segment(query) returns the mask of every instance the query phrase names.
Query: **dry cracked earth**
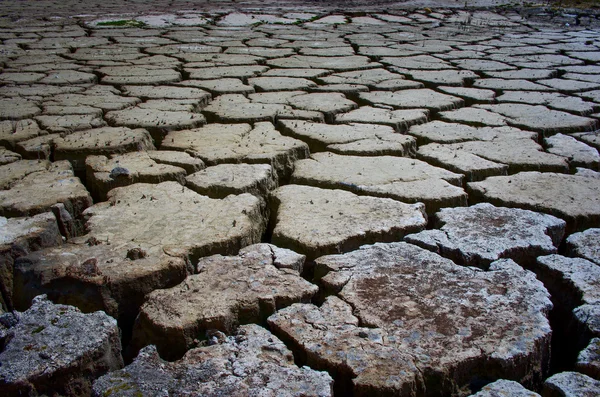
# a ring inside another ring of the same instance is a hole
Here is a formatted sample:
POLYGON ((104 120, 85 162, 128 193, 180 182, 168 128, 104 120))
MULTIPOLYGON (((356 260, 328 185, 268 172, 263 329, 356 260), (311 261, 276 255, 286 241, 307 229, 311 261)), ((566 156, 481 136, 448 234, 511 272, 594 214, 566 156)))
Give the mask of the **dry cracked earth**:
POLYGON ((541 12, 526 16, 507 8, 481 10, 452 8, 382 9, 369 13, 326 12, 316 7, 255 11, 173 11, 160 14, 96 14, 50 17, 43 7, 28 15, 0 17, 0 314, 0 394, 4 396, 582 396, 600 396, 600 32, 595 16, 541 12))

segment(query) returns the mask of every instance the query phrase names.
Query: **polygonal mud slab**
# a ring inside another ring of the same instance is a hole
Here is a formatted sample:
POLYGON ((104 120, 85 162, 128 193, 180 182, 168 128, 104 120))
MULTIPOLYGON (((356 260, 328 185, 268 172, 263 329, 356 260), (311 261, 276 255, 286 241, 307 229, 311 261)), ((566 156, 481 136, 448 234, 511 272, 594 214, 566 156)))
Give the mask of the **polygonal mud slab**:
POLYGON ((416 88, 422 87, 422 84, 406 80, 403 75, 390 72, 385 69, 369 69, 371 70, 354 71, 339 73, 319 78, 319 81, 326 84, 352 84, 363 85, 375 90, 380 89, 384 90, 389 89, 416 88))
MULTIPOLYGON (((569 168, 566 158, 543 151, 543 148, 532 139, 526 138, 511 138, 500 134, 489 140, 472 141, 441 145, 447 156, 452 152, 457 157, 449 160, 450 166, 454 160, 458 160, 458 156, 462 156, 466 154, 471 154, 481 158, 495 163, 499 165, 507 164, 509 173, 514 173, 522 171, 534 171, 567 172, 569 168)), ((441 155, 433 154, 437 161, 445 166, 443 159, 444 155, 442 151, 441 155)), ((427 151, 429 145, 420 147, 427 151)))
POLYGON ((453 69, 452 65, 441 59, 428 55, 417 55, 413 56, 389 57, 382 58, 380 62, 387 64, 395 66, 390 69, 404 74, 405 69, 414 70, 444 70, 453 69))
POLYGON ((357 395, 424 395, 426 390, 440 395, 466 394, 470 382, 477 379, 495 377, 514 379, 531 387, 538 386, 547 370, 551 330, 546 316, 552 306, 547 292, 533 273, 524 270, 509 260, 497 261, 487 273, 463 267, 430 252, 405 243, 368 245, 348 254, 318 258, 315 271, 324 287, 339 291, 340 298, 330 295, 321 307, 305 304, 296 304, 279 311, 267 320, 274 333, 300 350, 308 365, 317 369, 328 369, 337 375, 343 391, 357 395))
POLYGON ((494 91, 485 89, 470 88, 463 87, 445 86, 441 86, 437 88, 443 92, 451 95, 460 97, 464 99, 467 105, 471 103, 490 103, 494 102, 496 95, 494 91))
POLYGON ((62 244, 62 238, 56 218, 51 212, 48 212, 25 218, 8 218, 0 217, 0 304, 4 311, 13 309, 12 297, 13 287, 13 272, 14 260, 19 257, 44 248, 62 244))
POLYGON ((537 133, 522 130, 512 127, 476 127, 455 123, 449 123, 436 120, 420 125, 412 126, 408 131, 409 134, 417 137, 419 143, 437 142, 440 143, 455 143, 469 141, 490 141, 501 138, 509 140, 518 139, 537 139, 537 133))
POLYGON ((53 145, 55 139, 61 138, 61 134, 56 133, 54 134, 43 135, 30 139, 18 142, 16 145, 15 150, 22 155, 23 158, 28 159, 38 159, 49 160, 52 155, 53 145))
MULTIPOLYGON (((52 206, 62 202, 73 219, 79 219, 83 211, 93 203, 90 195, 78 178, 74 177, 72 168, 68 161, 59 161, 52 163, 45 161, 38 162, 38 165, 25 170, 19 169, 23 161, 30 165, 36 161, 20 160, 22 161, 0 166, 0 181, 4 182, 6 174, 10 179, 10 184, 3 184, 3 188, 9 190, 0 190, 0 216, 12 217, 19 216, 29 216, 49 211, 52 206)), ((75 234, 80 232, 78 227, 75 234)))
POLYGON ((360 93, 359 98, 373 105, 381 104, 391 106, 398 109, 425 108, 433 112, 454 109, 463 105, 464 101, 460 98, 444 94, 428 89, 411 89, 393 92, 385 91, 375 91, 367 93, 360 93))
POLYGON ((257 77, 248 79, 248 84, 255 87, 259 91, 280 91, 301 90, 305 90, 317 87, 317 84, 310 80, 302 78, 280 77, 257 77))
POLYGON ((210 124, 198 129, 170 132, 164 140, 161 149, 185 151, 201 159, 208 165, 215 165, 225 163, 269 163, 280 177, 285 177, 290 175, 293 169, 293 165, 296 160, 308 157, 308 146, 302 141, 281 135, 270 122, 254 123, 254 127, 248 124, 210 124))
POLYGON ((107 92, 83 94, 60 94, 55 96, 51 96, 48 100, 44 102, 44 107, 53 106, 59 106, 72 108, 76 107, 85 106, 101 109, 104 111, 118 110, 133 106, 141 102, 139 98, 128 97, 117 95, 114 92, 108 91, 107 92))
POLYGON ((349 111, 358 107, 356 103, 348 99, 342 93, 313 93, 294 96, 288 99, 288 103, 293 107, 300 110, 309 111, 315 111, 323 113, 328 121, 333 122, 335 115, 349 111))
POLYGON ((386 156, 372 157, 338 155, 332 153, 315 153, 308 159, 296 162, 295 169, 291 179, 292 183, 331 189, 343 189, 358 194, 389 198, 409 203, 423 202, 429 215, 443 207, 458 206, 463 206, 467 204, 467 195, 461 187, 462 183, 462 176, 440 168, 434 167, 424 162, 410 158, 386 156))
POLYGON ((0 326, 0 336, 5 344, 0 355, 0 384, 5 395, 30 395, 58 393, 65 396, 79 396, 91 393, 91 383, 98 377, 108 372, 122 368, 120 333, 115 320, 102 312, 84 314, 74 307, 54 304, 47 300, 45 296, 39 296, 34 301, 32 307, 23 313, 9 313, 2 316, 2 326, 0 326))
POLYGON ((553 92, 536 92, 512 91, 510 92, 506 92, 496 98, 498 102, 510 102, 525 103, 533 105, 544 105, 551 109, 559 110, 576 113, 582 115, 586 115, 592 113, 597 110, 599 105, 593 102, 588 102, 576 97, 553 92))
POLYGON ((525 80, 517 79, 508 79, 485 78, 481 79, 477 79, 474 83, 473 86, 477 88, 488 89, 504 92, 505 91, 515 90, 522 91, 536 91, 534 92, 552 91, 552 89, 547 86, 525 80))
POLYGON ((578 372, 580 372, 597 380, 600 380, 600 338, 593 338, 585 349, 584 349, 579 353, 575 367, 578 372))
POLYGON ((296 397, 328 397, 332 395, 332 378, 325 372, 318 372, 306 367, 299 368, 294 363, 294 358, 291 352, 279 339, 263 328, 256 325, 245 325, 240 327, 234 336, 226 337, 218 332, 211 339, 211 345, 190 350, 182 359, 174 362, 166 362, 160 358, 154 346, 149 346, 141 350, 136 359, 123 370, 112 372, 98 379, 93 385, 94 395, 122 394, 124 389, 129 393, 138 393, 145 396, 157 397, 164 392, 171 394, 197 393, 203 396, 244 395, 280 394, 296 397))
POLYGON ((489 384, 483 387, 479 392, 472 395, 472 397, 500 397, 504 396, 519 397, 541 397, 540 395, 525 388, 518 382, 506 380, 502 379, 489 384))
POLYGON ((227 94, 247 94, 254 93, 255 89, 250 85, 246 85, 242 80, 235 78, 220 78, 222 79, 199 80, 187 80, 180 83, 178 85, 197 87, 209 91, 215 96, 227 94))
POLYGON ((184 152, 155 150, 157 151, 148 151, 147 153, 150 158, 158 163, 171 165, 185 169, 188 174, 191 174, 205 168, 204 163, 199 159, 191 156, 184 152))
POLYGON ((160 183, 166 181, 175 181, 183 185, 185 184, 186 170, 180 167, 168 164, 163 164, 154 160, 148 152, 134 152, 118 155, 114 155, 109 158, 105 156, 88 156, 85 162, 86 172, 86 182, 91 193, 102 201, 106 201, 107 193, 114 188, 129 185, 136 183, 160 183))
POLYGON ((467 181, 479 181, 484 179, 489 176, 506 175, 510 166, 487 160, 470 152, 459 150, 454 150, 448 145, 432 143, 426 145, 420 146, 417 153, 417 157, 433 165, 443 167, 453 172, 464 174, 467 181))
POLYGON ((123 90, 124 95, 135 97, 138 97, 145 100, 148 99, 194 99, 205 105, 210 101, 211 95, 207 92, 200 89, 191 87, 169 86, 124 86, 123 90))
POLYGON ((3 165, 11 163, 22 159, 21 155, 19 154, 6 149, 4 147, 0 147, 0 165, 3 165))
POLYGON ((194 69, 195 68, 185 69, 189 76, 190 79, 198 79, 202 80, 209 79, 216 79, 229 78, 244 79, 256 76, 269 70, 269 67, 258 65, 236 66, 219 66, 207 65, 207 67, 194 69))
POLYGON ((560 304, 570 307, 600 303, 600 290, 597 285, 600 284, 600 267, 592 262, 582 258, 571 258, 558 255, 538 256, 535 270, 538 277, 544 284, 549 286, 549 290, 560 304))
POLYGON ((598 390, 600 390, 600 381, 594 379, 586 375, 576 372, 563 372, 554 375, 546 380, 542 393, 543 397, 559 397, 566 396, 589 397, 594 397, 598 395, 598 390))
POLYGON ((435 218, 438 228, 406 236, 405 240, 440 254, 466 266, 474 266, 486 268, 494 261, 503 258, 509 258, 524 266, 532 265, 538 256, 556 253, 565 231, 565 222, 555 217, 526 210, 497 207, 487 203, 483 203, 466 208, 445 208, 436 214, 435 218))
POLYGON ((133 128, 145 128, 153 134, 154 139, 158 142, 170 131, 184 129, 195 128, 205 124, 206 120, 202 114, 185 111, 165 110, 137 107, 109 112, 105 115, 106 120, 112 125, 133 128))
POLYGON ((275 122, 275 119, 279 116, 293 112, 292 107, 279 103, 254 103, 242 95, 235 94, 229 95, 220 95, 202 110, 209 121, 226 122, 253 122, 266 121, 275 122))
POLYGON ((71 70, 57 70, 53 71, 49 71, 45 77, 38 82, 43 84, 60 85, 85 84, 96 83, 97 79, 96 75, 79 71, 71 70))
POLYGON ((368 106, 361 106, 363 107, 341 114, 335 116, 335 123, 366 123, 388 125, 394 128, 398 132, 404 132, 412 125, 426 123, 428 119, 429 112, 424 109, 416 109, 394 110, 385 109, 368 106))
POLYGON ((61 138, 54 139, 54 160, 69 160, 77 172, 85 169, 85 165, 86 157, 92 155, 105 155, 137 151, 151 150, 155 149, 150 134, 144 129, 131 129, 124 127, 106 127, 102 128, 94 129, 74 133, 61 138))
POLYGON ((266 199, 269 192, 276 188, 278 184, 278 179, 271 166, 267 164, 220 164, 189 175, 185 181, 186 186, 200 194, 213 198, 223 198, 231 194, 236 194, 249 193, 261 198, 266 199))
POLYGON ((591 131, 597 126, 598 122, 594 119, 575 115, 561 111, 551 110, 544 106, 539 105, 535 106, 524 104, 502 103, 504 104, 484 105, 475 105, 476 107, 494 112, 500 114, 505 117, 508 124, 516 127, 549 134, 561 132, 566 133, 584 131, 591 131))
POLYGON ((362 245, 382 241, 397 241, 407 234, 424 229, 427 222, 423 204, 406 204, 391 199, 357 195, 343 190, 331 190, 299 185, 288 185, 276 189, 271 196, 271 215, 274 227, 272 238, 274 244, 304 253, 311 259, 325 254, 345 252, 355 249, 362 245))
POLYGON ((311 152, 329 151, 340 154, 373 156, 374 155, 413 156, 416 150, 416 142, 414 138, 408 136, 395 133, 393 129, 387 126, 372 124, 362 124, 332 125, 299 120, 280 120, 278 124, 284 133, 307 143, 310 148, 311 152))
POLYGON ((154 67, 149 65, 147 66, 118 66, 104 67, 96 70, 103 75, 101 81, 105 84, 128 85, 135 85, 162 84, 171 83, 180 81, 182 77, 180 73, 174 69, 168 68, 154 67))
POLYGON ((440 112, 439 115, 443 121, 466 124, 472 126, 487 126, 491 127, 498 126, 505 126, 507 123, 504 117, 496 113, 491 112, 487 110, 470 107, 455 110, 440 112))
POLYGON ((204 338, 206 331, 214 329, 228 333, 232 332, 241 324, 260 322, 280 308, 299 302, 309 302, 318 290, 317 286, 310 283, 300 277, 305 257, 296 253, 267 244, 258 244, 244 248, 239 255, 226 257, 217 255, 201 259, 197 266, 198 273, 187 277, 182 283, 172 288, 154 291, 148 295, 134 326, 132 343, 137 349, 150 344, 156 345, 161 356, 170 359, 181 357, 189 348, 194 347, 195 340, 204 338), (286 260, 290 262, 287 267, 279 265, 286 260), (289 264, 296 264, 291 269, 289 264))
POLYGON ((350 56, 333 56, 329 57, 313 56, 296 55, 284 58, 271 59, 267 61, 267 65, 282 68, 326 69, 343 72, 345 71, 371 69, 381 67, 381 63, 373 62, 367 57, 358 55, 350 56))
POLYGON ((467 184, 470 197, 477 200, 485 200, 497 205, 522 208, 550 213, 567 221, 567 233, 582 230, 600 225, 600 179, 581 176, 554 173, 522 172, 514 175, 492 177, 480 182, 471 182, 467 184))
POLYGON ((0 119, 5 120, 16 120, 29 118, 38 114, 42 111, 38 106, 36 102, 23 98, 11 98, 9 99, 0 99, 0 119))
POLYGON ((570 252, 576 256, 582 257, 595 263, 600 266, 600 229, 594 228, 581 232, 572 234, 567 238, 566 242, 570 252))
POLYGON ((592 132, 575 133, 571 134, 570 135, 599 150, 600 150, 600 130, 592 132))
POLYGON ((36 121, 28 119, 22 120, 10 120, 0 121, 0 145, 4 145, 8 148, 14 148, 17 142, 34 138, 48 133, 40 129, 36 121))
MULTIPOLYGON (((406 73, 414 80, 421 81, 426 83, 435 85, 458 86, 464 86, 466 82, 471 82, 479 76, 472 71, 464 70, 407 70, 406 73)), ((401 70, 397 69, 397 71, 402 72, 401 70)))
POLYGON ((66 114, 64 115, 40 115, 35 117, 35 119, 40 125, 44 129, 50 132, 56 133, 67 134, 75 131, 102 127, 106 125, 106 123, 99 114, 66 114))
POLYGON ((600 166, 600 156, 598 150, 583 143, 570 136, 562 134, 557 134, 555 135, 544 139, 544 143, 547 147, 547 151, 550 153, 565 157, 571 167, 586 167, 598 170, 600 166))

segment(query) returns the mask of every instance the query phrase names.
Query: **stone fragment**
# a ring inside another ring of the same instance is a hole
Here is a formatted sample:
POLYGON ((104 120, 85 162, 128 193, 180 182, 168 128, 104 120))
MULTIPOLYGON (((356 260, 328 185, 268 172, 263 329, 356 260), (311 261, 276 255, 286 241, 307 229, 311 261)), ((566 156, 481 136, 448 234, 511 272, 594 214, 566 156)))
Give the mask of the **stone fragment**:
POLYGON ((85 165, 86 157, 92 155, 106 155, 122 153, 133 151, 153 150, 154 148, 150 134, 145 129, 131 129, 124 127, 105 127, 73 133, 62 138, 54 138, 54 160, 69 160, 76 171, 81 171, 85 169, 85 165))
POLYGON ((416 109, 392 110, 380 108, 376 108, 369 106, 363 106, 359 108, 345 113, 335 115, 335 123, 367 123, 386 125, 393 127, 398 132, 404 132, 412 125, 426 123, 428 119, 429 112, 424 109, 416 109))
POLYGON ((308 146, 302 141, 281 135, 270 122, 257 122, 253 127, 248 124, 209 124, 198 129, 170 132, 164 140, 161 149, 185 151, 202 160, 209 166, 225 163, 257 163, 270 164, 278 176, 283 177, 289 176, 293 169, 293 165, 296 160, 308 157, 308 146))
POLYGON ((438 228, 407 236, 404 240, 440 254, 466 266, 488 267, 492 262, 502 258, 509 258, 524 266, 531 265, 538 256, 556 253, 565 231, 565 222, 553 216, 526 210, 497 207, 487 203, 483 203, 466 208, 445 208, 434 215, 438 228))
POLYGON ((579 167, 587 167, 595 169, 599 169, 600 163, 600 155, 596 149, 589 146, 584 143, 579 141, 572 137, 562 134, 557 134, 553 136, 545 138, 544 142, 547 147, 547 152, 567 158, 569 164, 572 168, 579 167))
POLYGON ((88 192, 78 178, 74 177, 71 165, 66 161, 59 161, 52 163, 45 161, 24 160, 0 167, 0 180, 5 190, 0 190, 0 216, 10 217, 21 216, 29 216, 49 211, 54 204, 63 203, 73 218, 78 219, 86 208, 92 204, 92 200, 88 192), (22 162, 29 164, 37 162, 39 164, 35 168, 31 167, 25 172, 21 171, 22 162))
POLYGON ((255 325, 244 325, 239 328, 235 336, 226 337, 216 334, 211 341, 211 345, 192 349, 180 360, 173 362, 166 362, 160 358, 154 346, 149 346, 141 350, 136 359, 123 370, 112 372, 98 379, 93 385, 94 395, 101 396, 125 391, 146 396, 158 397, 164 391, 175 394, 199 394, 212 397, 237 394, 244 395, 280 394, 296 397, 332 397, 332 378, 325 372, 319 372, 306 367, 299 368, 294 363, 293 355, 281 341, 265 329, 255 325))
POLYGON ((505 116, 508 124, 515 127, 522 128, 547 134, 563 132, 563 133, 585 131, 592 130, 597 124, 597 120, 560 111, 551 110, 544 106, 535 106, 523 104, 502 103, 493 105, 475 105, 476 107, 491 111, 505 116))
POLYGON ((497 205, 522 208, 549 213, 567 221, 567 233, 583 230, 598 225, 600 221, 600 180, 582 176, 553 173, 527 172, 521 172, 515 175, 490 177, 480 182, 471 182, 467 184, 470 197, 477 200, 483 199, 497 205))
POLYGON ((47 300, 45 296, 39 296, 34 301, 32 307, 22 313, 9 313, 2 316, 4 320, 0 332, 4 345, 0 358, 0 384, 5 395, 30 395, 59 393, 64 396, 90 395, 93 380, 108 372, 122 368, 120 333, 115 320, 101 312, 84 314, 74 307, 63 305, 56 305, 47 300))
POLYGON ((587 347, 580 352, 577 358, 577 362, 575 368, 577 371, 597 380, 600 380, 600 338, 593 338, 590 342, 587 347))
POLYGON ((62 244, 62 237, 60 233, 56 218, 51 212, 45 212, 31 217, 21 218, 10 218, 0 217, 0 295, 1 305, 4 310, 13 310, 13 274, 14 260, 19 257, 29 254, 30 252, 57 245, 62 244))
POLYGON ((420 146, 417 153, 417 157, 434 165, 446 168, 453 172, 464 174, 467 181, 479 181, 484 179, 489 176, 506 175, 509 168, 508 165, 487 160, 484 158, 470 152, 461 150, 455 150, 449 145, 432 143, 426 145, 420 146))
POLYGON ((356 193, 389 198, 409 203, 424 202, 428 214, 432 214, 442 207, 466 205, 467 197, 465 192, 461 189, 462 176, 414 159, 388 156, 370 157, 344 156, 331 153, 315 153, 309 159, 297 161, 292 178, 292 183, 331 189, 342 189, 356 193))
POLYGON ((280 120, 278 124, 282 129, 283 133, 306 142, 312 152, 328 151, 341 154, 371 156, 375 155, 410 156, 414 155, 416 148, 416 143, 414 139, 405 135, 396 134, 393 129, 387 126, 372 124, 362 124, 332 125, 299 120, 280 120))
POLYGON ((329 370, 337 376, 336 381, 345 386, 348 394, 360 395, 379 394, 415 396, 434 390, 441 395, 465 393, 472 381, 494 377, 515 379, 532 388, 538 387, 547 368, 551 330, 546 317, 552 305, 547 292, 532 272, 526 271, 509 260, 497 261, 487 273, 460 266, 435 254, 406 243, 368 245, 348 254, 327 256, 317 259, 315 272, 324 286, 339 292, 338 296, 329 296, 321 307, 308 304, 295 304, 279 311, 267 320, 276 335, 293 343, 302 353, 310 367, 329 370))
POLYGON ((501 379, 485 386, 479 392, 472 395, 472 397, 502 397, 506 396, 517 397, 541 397, 540 395, 525 388, 517 382, 508 380, 501 379))
POLYGON ((250 193, 265 200, 270 191, 274 190, 278 184, 278 179, 271 166, 267 164, 220 164, 189 175, 186 179, 186 186, 200 194, 213 198, 223 198, 231 194, 235 194, 250 193))
POLYGON ((425 108, 433 112, 454 109, 463 105, 464 101, 459 98, 441 93, 428 89, 420 89, 414 90, 410 89, 393 92, 385 91, 374 91, 367 93, 360 93, 359 98, 373 105, 381 104, 391 106, 398 109, 425 108))
POLYGON ((355 249, 362 245, 380 241, 400 240, 404 235, 423 229, 427 223, 423 204, 406 204, 390 199, 356 195, 342 190, 331 190, 299 185, 288 185, 279 188, 272 193, 271 198, 272 215, 275 220, 272 241, 276 245, 292 249, 305 254, 311 259, 325 254, 345 252, 355 249))
POLYGON ((86 175, 86 182, 89 189, 93 196, 100 199, 100 201, 105 201, 107 197, 107 193, 114 188, 129 185, 136 183, 160 183, 166 181, 175 181, 183 185, 185 184, 185 177, 188 173, 182 168, 167 164, 162 164, 153 160, 147 151, 111 155, 110 159, 105 155, 92 155, 87 157, 85 161, 86 175), (118 169, 122 169, 120 173, 118 169))
MULTIPOLYGON (((225 256, 217 255, 201 259, 197 266, 198 273, 187 277, 182 283, 172 288, 154 291, 148 295, 134 326, 133 343, 138 348, 151 344, 156 345, 159 353, 168 360, 182 356, 189 348, 193 347, 196 339, 202 339, 208 330, 218 330, 230 334, 241 324, 260 322, 278 309, 300 302, 309 302, 318 290, 317 286, 310 283, 299 276, 300 269, 278 269, 276 258, 281 249, 267 244, 257 244, 245 248, 236 256, 225 256)), ((288 250, 287 254, 295 254, 302 263, 303 257, 288 250)))
POLYGON ((592 228, 579 233, 575 233, 569 236, 566 241, 568 247, 571 253, 575 255, 586 259, 595 263, 600 266, 600 229, 596 228, 592 228))
POLYGON ((546 380, 542 394, 545 397, 575 396, 582 397, 596 397, 600 388, 600 381, 593 379, 586 375, 575 372, 563 372, 554 375, 546 380))

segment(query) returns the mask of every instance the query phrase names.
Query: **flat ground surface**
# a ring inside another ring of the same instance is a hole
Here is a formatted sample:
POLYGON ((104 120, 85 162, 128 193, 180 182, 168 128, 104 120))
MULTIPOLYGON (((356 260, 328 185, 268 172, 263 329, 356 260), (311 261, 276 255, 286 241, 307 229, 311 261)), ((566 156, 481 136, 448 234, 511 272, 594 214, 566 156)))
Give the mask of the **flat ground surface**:
POLYGON ((34 227, 16 232, 2 230, 5 265, 0 274, 3 310, 26 310, 33 296, 46 292, 53 301, 75 304, 84 311, 103 310, 119 320, 127 362, 145 345, 157 344, 160 355, 173 361, 198 344, 212 327, 231 335, 239 324, 256 323, 283 339, 299 364, 332 374, 336 395, 368 394, 425 395, 466 395, 499 378, 512 379, 539 393, 548 377, 560 371, 580 371, 595 377, 600 373, 597 351, 586 368, 576 357, 600 331, 572 314, 581 304, 596 307, 600 289, 599 239, 590 237, 600 226, 600 23, 593 3, 533 4, 499 0, 457 1, 131 1, 0 1, 0 218, 5 226, 40 213, 52 213, 63 240, 42 241, 34 227), (237 255, 240 249, 262 241, 306 255, 305 265, 280 265, 275 253, 267 255, 277 277, 247 259, 248 271, 220 271, 201 261, 212 254, 237 255), (377 243, 392 244, 377 254, 359 246, 377 243), (185 278, 204 292, 192 294, 185 278), (587 265, 563 265, 577 257, 587 265), (154 293, 150 292, 173 287, 179 292, 154 293))

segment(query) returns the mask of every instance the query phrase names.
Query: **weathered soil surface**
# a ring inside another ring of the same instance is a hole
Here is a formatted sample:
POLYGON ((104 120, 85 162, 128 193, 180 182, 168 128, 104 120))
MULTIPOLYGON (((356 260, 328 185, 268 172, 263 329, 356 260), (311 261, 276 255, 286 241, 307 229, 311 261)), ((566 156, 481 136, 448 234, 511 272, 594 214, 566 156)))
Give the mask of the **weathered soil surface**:
POLYGON ((0 396, 544 396, 600 396, 600 14, 591 2, 548 2, 538 5, 504 0, 368 1, 56 1, 0 2, 0 396))

